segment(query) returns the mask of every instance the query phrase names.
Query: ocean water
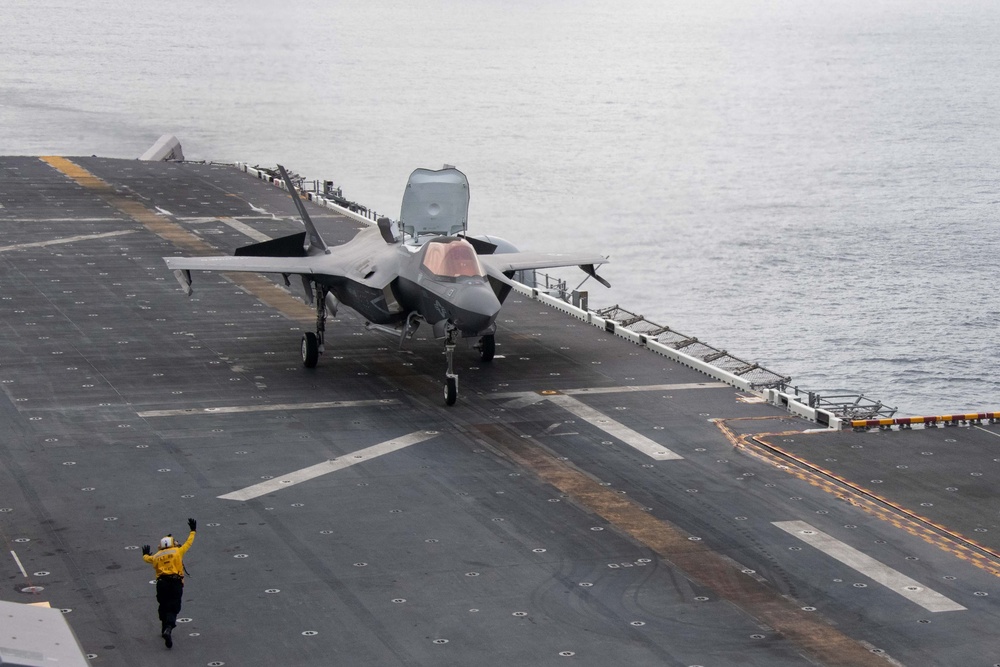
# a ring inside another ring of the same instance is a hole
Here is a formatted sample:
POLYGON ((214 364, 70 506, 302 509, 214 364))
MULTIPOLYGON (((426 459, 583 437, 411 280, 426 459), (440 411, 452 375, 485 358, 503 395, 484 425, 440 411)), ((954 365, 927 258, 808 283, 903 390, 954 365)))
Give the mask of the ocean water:
POLYGON ((528 250, 598 249, 612 258, 602 273, 613 283, 611 291, 590 282, 591 306, 618 304, 742 357, 762 363, 812 390, 862 392, 912 415, 1000 409, 998 234, 1000 153, 1000 4, 993 1, 843 0, 831 4, 791 0, 456 0, 274 3, 261 0, 89 0, 5 0, 0 25, 0 154, 138 156, 164 132, 178 135, 188 158, 286 165, 306 176, 336 180, 348 197, 395 217, 406 177, 413 168, 457 164, 472 181, 471 231, 499 235, 528 250))

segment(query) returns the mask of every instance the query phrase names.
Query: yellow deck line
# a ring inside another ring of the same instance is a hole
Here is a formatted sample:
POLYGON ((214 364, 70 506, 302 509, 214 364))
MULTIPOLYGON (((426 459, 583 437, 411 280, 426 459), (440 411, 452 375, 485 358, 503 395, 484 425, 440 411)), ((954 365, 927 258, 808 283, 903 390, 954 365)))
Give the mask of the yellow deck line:
MULTIPOLYGON (((173 244, 176 248, 195 256, 205 256, 220 255, 219 250, 198 236, 188 231, 169 218, 126 196, 117 193, 111 185, 79 165, 63 157, 55 156, 45 156, 38 158, 85 188, 92 190, 115 208, 140 223, 150 231, 173 244)), ((315 318, 315 311, 269 280, 257 274, 241 273, 223 273, 224 277, 262 302, 292 319, 308 322, 315 318)))
POLYGON ((668 521, 654 517, 632 501, 607 488, 571 464, 560 460, 536 443, 532 444, 500 424, 482 424, 475 427, 489 442, 517 464, 531 471, 587 509, 604 518, 620 530, 653 550, 680 569, 685 575, 742 609, 759 622, 766 624, 793 642, 820 665, 849 667, 886 666, 886 659, 829 624, 814 612, 804 610, 773 588, 744 573, 734 561, 714 551, 703 542, 689 540, 690 535, 668 521))

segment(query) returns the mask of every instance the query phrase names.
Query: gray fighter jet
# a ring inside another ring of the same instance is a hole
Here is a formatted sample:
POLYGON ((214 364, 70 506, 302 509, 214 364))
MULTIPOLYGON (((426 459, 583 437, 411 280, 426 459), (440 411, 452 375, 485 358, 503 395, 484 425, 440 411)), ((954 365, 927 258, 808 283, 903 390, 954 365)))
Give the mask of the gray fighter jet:
POLYGON ((287 286, 291 275, 300 276, 305 302, 316 306, 316 330, 302 335, 301 354, 304 367, 315 367, 324 348, 324 335, 327 313, 335 315, 340 304, 346 305, 366 318, 368 327, 399 335, 401 348, 422 321, 432 326, 435 338, 444 340, 447 362, 444 395, 447 406, 456 403, 459 382, 453 368, 453 354, 459 338, 476 338, 481 361, 492 361, 495 351, 495 319, 512 286, 512 278, 516 271, 576 265, 606 286, 610 286, 594 269, 609 260, 598 255, 521 252, 500 238, 466 236, 470 186, 465 175, 451 166, 440 170, 416 169, 410 176, 404 193, 399 223, 383 218, 342 245, 329 247, 320 236, 284 167, 278 167, 306 229, 299 233, 239 248, 233 256, 163 258, 190 296, 192 270, 283 274, 287 286))

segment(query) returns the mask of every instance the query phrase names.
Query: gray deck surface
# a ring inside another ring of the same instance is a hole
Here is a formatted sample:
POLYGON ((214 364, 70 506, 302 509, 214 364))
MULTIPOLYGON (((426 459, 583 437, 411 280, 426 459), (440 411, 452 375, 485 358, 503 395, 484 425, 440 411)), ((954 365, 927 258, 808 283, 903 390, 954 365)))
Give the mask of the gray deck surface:
MULTIPOLYGON (((1000 529, 1000 428, 991 426, 887 432, 805 434, 811 425, 696 372, 515 293, 499 317, 497 359, 484 365, 470 349, 455 355, 462 390, 456 407, 442 405, 444 356, 427 331, 405 352, 344 308, 327 330, 327 351, 315 370, 301 368, 298 338, 312 323, 306 306, 264 283, 196 273, 193 298, 184 295, 160 257, 210 247, 221 255, 254 241, 221 219, 233 218, 272 238, 299 230, 286 194, 229 166, 72 158, 101 181, 78 182, 37 157, 0 157, 0 487, 0 600, 48 603, 63 610, 94 665, 793 665, 1000 665, 1000 529), (199 520, 175 645, 169 652, 159 638, 151 570, 138 551, 168 532, 184 537, 189 515, 199 520), (243 501, 218 497, 331 460, 351 463, 356 451, 412 434, 419 443, 243 501), (683 458, 659 460, 630 445, 650 440, 683 458), (857 551, 815 546, 819 533, 857 551)), ((346 242, 361 224, 309 205, 330 243, 346 242)))

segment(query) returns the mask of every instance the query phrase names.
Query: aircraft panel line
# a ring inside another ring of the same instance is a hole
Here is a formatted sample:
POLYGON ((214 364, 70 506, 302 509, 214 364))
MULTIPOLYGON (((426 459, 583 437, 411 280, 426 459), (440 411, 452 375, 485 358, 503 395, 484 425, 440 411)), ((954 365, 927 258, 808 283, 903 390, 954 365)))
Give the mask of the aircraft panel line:
POLYGON ((934 591, 896 570, 802 521, 771 522, 775 526, 862 574, 870 578, 931 612, 959 611, 967 608, 934 591))
POLYGON ((349 467, 430 439, 438 434, 433 431, 418 431, 401 437, 389 440, 355 452, 280 476, 218 497, 219 499, 246 501, 264 495, 349 467))

